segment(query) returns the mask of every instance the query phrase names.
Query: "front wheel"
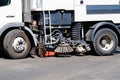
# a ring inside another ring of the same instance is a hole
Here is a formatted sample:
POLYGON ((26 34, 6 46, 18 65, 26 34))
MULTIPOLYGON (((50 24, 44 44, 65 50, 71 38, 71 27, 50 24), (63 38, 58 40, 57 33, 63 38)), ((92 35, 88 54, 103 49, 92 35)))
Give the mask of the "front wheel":
POLYGON ((17 29, 13 30, 10 30, 12 31, 8 32, 4 38, 3 43, 3 47, 5 52, 7 56, 14 59, 25 58, 28 54, 31 48, 31 45, 29 40, 27 36, 24 31, 17 29))
POLYGON ((95 51, 97 54, 102 56, 109 55, 113 54, 116 49, 118 45, 118 39, 115 32, 113 30, 106 28, 102 29, 100 29, 95 35, 93 43, 95 51))

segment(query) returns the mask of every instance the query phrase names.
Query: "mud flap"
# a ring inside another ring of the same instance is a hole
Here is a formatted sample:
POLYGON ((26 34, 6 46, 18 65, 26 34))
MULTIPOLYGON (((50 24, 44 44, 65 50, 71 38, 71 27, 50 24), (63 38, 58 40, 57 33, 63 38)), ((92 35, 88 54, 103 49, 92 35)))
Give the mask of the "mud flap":
POLYGON ((38 44, 38 56, 42 58, 47 56, 45 56, 46 50, 46 49, 40 41, 38 44))

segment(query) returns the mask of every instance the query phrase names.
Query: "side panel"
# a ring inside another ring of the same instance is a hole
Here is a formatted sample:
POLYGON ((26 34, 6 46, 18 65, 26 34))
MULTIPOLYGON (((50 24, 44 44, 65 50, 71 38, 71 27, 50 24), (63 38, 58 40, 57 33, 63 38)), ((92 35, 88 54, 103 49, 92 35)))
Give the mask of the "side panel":
POLYGON ((5 6, 0 6, 0 14, 1 12, 0 19, 0 30, 2 27, 3 26, 6 24, 14 22, 22 22, 22 13, 21 0, 11 0, 10 4, 5 6))
POLYGON ((39 11, 43 9, 46 10, 54 10, 59 9, 72 10, 74 9, 74 0, 31 0, 31 9, 34 11, 39 11))
MULTIPOLYGON (((82 6, 83 5, 105 5, 108 4, 106 5, 110 4, 108 5, 115 4, 119 4, 119 0, 83 0, 83 2, 82 6)), ((82 1, 82 0, 75 0, 75 5, 79 5, 78 6, 80 5, 80 1, 82 1)))
POLYGON ((76 22, 89 21, 113 21, 115 23, 120 23, 120 7, 119 0, 103 0, 105 1, 101 0, 83 0, 83 4, 80 4, 80 0, 75 0, 75 20, 76 22))

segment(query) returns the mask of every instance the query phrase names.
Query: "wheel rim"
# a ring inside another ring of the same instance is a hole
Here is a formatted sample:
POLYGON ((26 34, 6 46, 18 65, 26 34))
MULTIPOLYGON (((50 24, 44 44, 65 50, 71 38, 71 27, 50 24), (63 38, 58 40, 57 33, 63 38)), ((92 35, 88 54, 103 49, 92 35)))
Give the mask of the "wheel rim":
POLYGON ((24 51, 25 49, 26 44, 25 40, 21 37, 17 37, 13 42, 12 47, 13 45, 14 50, 19 53, 24 51))
POLYGON ((106 51, 111 49, 113 47, 114 43, 113 39, 108 35, 103 35, 100 39, 99 43, 100 47, 102 50, 106 50, 106 51))

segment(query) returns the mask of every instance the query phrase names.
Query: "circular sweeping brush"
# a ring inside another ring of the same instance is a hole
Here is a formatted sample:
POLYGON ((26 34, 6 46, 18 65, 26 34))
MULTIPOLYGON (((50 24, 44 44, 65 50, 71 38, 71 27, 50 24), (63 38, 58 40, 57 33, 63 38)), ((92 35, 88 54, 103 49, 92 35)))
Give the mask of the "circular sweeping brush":
POLYGON ((63 43, 59 44, 57 48, 55 50, 56 53, 69 53, 73 52, 73 48, 68 44, 66 43, 63 43))

